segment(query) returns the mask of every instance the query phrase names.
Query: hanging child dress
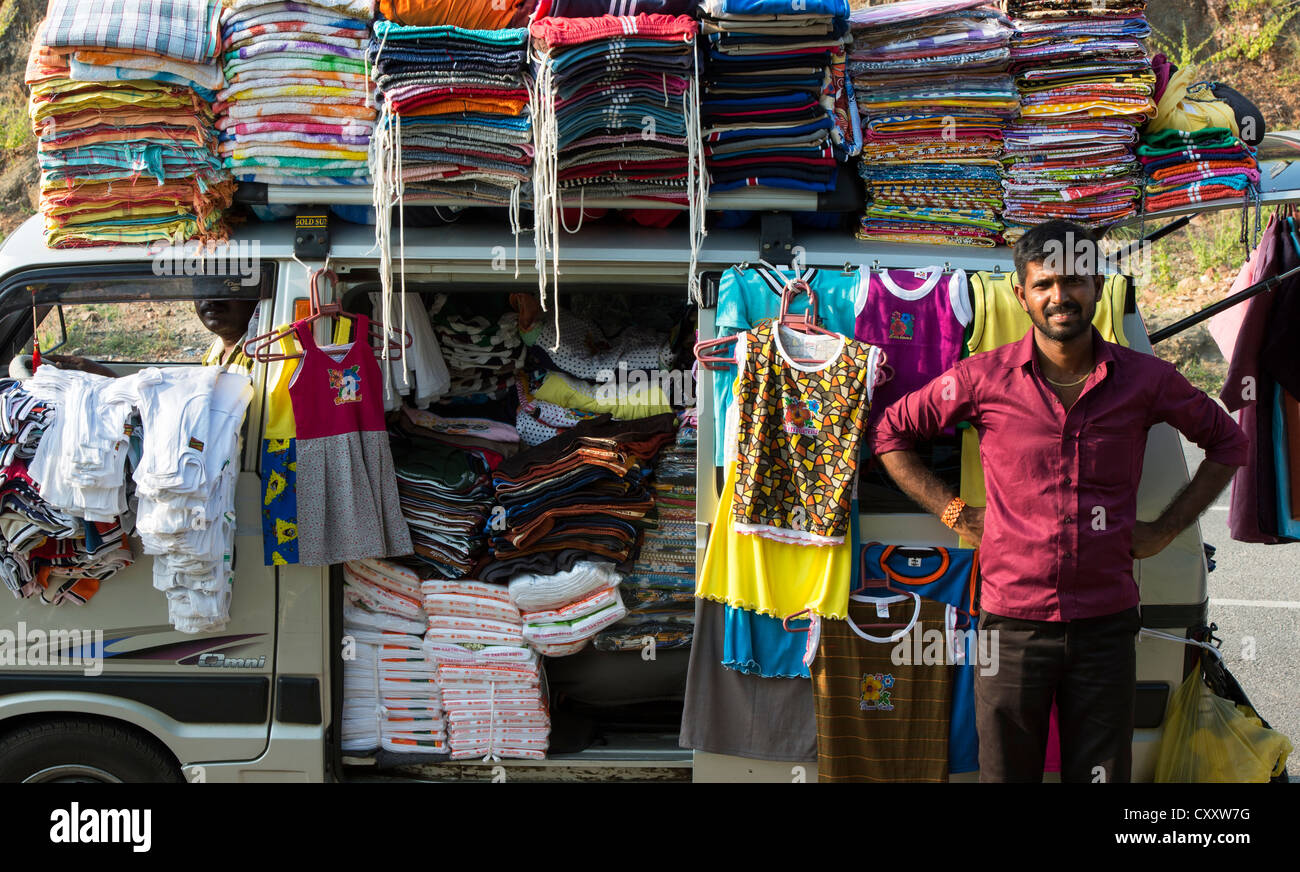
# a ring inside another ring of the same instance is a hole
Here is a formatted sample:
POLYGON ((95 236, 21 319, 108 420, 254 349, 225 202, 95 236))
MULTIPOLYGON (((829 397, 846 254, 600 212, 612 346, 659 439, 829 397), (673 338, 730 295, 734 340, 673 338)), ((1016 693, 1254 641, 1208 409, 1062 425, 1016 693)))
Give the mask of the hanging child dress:
POLYGON ((370 319, 357 315, 356 340, 345 346, 329 346, 329 353, 317 346, 308 325, 298 321, 294 326, 304 353, 289 386, 296 428, 298 558, 302 565, 326 565, 365 558, 409 555, 413 550, 408 526, 400 510, 395 473, 384 419, 381 374, 368 340, 370 319))

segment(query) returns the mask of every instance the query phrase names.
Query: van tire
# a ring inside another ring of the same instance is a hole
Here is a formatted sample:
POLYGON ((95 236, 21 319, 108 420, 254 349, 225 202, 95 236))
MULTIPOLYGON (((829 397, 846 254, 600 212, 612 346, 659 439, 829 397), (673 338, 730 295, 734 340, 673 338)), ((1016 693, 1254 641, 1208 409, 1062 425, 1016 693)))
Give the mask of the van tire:
POLYGON ((184 780, 174 759, 154 741, 138 730, 107 721, 78 718, 63 718, 24 725, 0 737, 0 783, 17 783, 31 781, 177 782, 184 780))

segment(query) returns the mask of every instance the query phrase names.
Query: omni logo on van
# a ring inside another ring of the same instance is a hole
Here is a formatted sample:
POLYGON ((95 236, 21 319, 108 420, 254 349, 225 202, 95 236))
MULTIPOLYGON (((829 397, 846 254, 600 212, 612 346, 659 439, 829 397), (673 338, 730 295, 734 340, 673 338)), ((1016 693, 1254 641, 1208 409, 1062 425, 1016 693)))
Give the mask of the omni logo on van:
POLYGON ((265 655, 254 658, 228 658, 220 653, 208 653, 200 656, 197 661, 197 666, 201 667, 222 668, 259 668, 265 666, 266 660, 265 655))

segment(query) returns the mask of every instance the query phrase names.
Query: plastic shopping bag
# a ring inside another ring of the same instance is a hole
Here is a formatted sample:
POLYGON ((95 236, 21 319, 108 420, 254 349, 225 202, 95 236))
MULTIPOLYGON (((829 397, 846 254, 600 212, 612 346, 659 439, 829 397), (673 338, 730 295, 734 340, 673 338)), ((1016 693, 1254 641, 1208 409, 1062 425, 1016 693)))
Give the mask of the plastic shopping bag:
POLYGON ((1165 725, 1155 772, 1155 782, 1266 782, 1282 772, 1293 746, 1286 736, 1268 727, 1251 707, 1234 703, 1217 695, 1202 678, 1202 672, 1199 668, 1192 671, 1174 695, 1165 725))

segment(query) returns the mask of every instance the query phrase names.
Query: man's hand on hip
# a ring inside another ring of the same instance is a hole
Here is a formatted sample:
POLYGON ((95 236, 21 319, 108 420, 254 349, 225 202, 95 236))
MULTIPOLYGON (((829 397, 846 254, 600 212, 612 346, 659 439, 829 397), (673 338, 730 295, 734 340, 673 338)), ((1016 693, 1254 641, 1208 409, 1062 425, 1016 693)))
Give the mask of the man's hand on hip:
POLYGON ((969 542, 976 548, 980 547, 984 526, 985 508, 967 505, 962 508, 954 530, 964 539, 969 542))
POLYGON ((1149 522, 1137 521, 1134 528, 1131 549, 1131 553, 1134 559, 1144 559, 1154 556, 1164 550, 1176 537, 1179 531, 1175 530, 1171 531, 1159 522, 1149 522))

